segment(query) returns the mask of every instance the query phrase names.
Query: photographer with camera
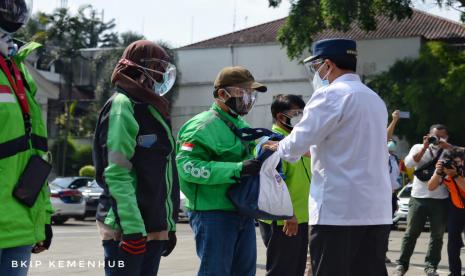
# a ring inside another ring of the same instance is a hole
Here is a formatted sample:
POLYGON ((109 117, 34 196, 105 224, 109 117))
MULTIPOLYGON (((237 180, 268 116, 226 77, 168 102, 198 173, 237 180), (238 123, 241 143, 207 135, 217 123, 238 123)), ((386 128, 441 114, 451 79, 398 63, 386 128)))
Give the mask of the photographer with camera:
POLYGON ((465 225, 465 183, 463 166, 464 160, 464 151, 461 149, 454 149, 449 153, 445 154, 443 158, 437 162, 435 173, 428 183, 428 188, 431 192, 442 186, 448 190, 450 196, 447 226, 448 232, 448 241, 447 248, 449 264, 450 276, 461 276, 461 268, 460 251, 463 244, 461 233, 463 232, 465 225))
POLYGON ((409 262, 414 250, 417 239, 421 233, 428 217, 429 218, 431 231, 429 245, 425 260, 425 274, 429 276, 434 276, 438 275, 436 270, 441 258, 441 251, 443 243, 443 235, 445 231, 447 219, 447 205, 448 191, 443 185, 434 190, 428 190, 427 184, 433 175, 435 170, 435 166, 444 151, 451 150, 452 146, 447 142, 448 136, 448 132, 446 126, 437 124, 430 127, 429 133, 423 137, 423 144, 417 144, 413 146, 405 159, 405 165, 408 167, 415 167, 415 173, 409 206, 409 210, 407 220, 407 228, 403 237, 400 256, 397 261, 398 265, 394 275, 401 276, 405 274, 409 266, 409 262))

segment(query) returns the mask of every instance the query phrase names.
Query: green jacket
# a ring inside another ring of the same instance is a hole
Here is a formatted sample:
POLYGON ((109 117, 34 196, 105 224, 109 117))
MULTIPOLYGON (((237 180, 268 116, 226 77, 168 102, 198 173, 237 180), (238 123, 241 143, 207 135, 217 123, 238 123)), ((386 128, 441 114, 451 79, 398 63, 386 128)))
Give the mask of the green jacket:
MULTIPOLYGON (((311 177, 310 162, 310 158, 302 156, 300 160, 294 163, 290 163, 282 160, 282 170, 285 176, 285 180, 290 194, 295 216, 299 224, 302 223, 307 223, 309 220, 308 201, 311 177)), ((276 125, 273 125, 272 130, 276 133, 286 136, 290 133, 276 125)), ((277 221, 277 225, 283 225, 283 221, 277 221)), ((271 223, 271 221, 263 221, 267 223, 271 223)))
MULTIPOLYGON (((44 183, 42 190, 32 208, 25 206, 12 196, 13 189, 32 155, 43 155, 47 149, 47 130, 42 118, 40 107, 34 98, 37 90, 36 84, 27 70, 23 62, 28 55, 41 45, 36 43, 29 43, 21 48, 14 59, 24 78, 27 99, 29 104, 32 128, 32 138, 29 142, 29 148, 4 158, 0 158, 0 248, 8 248, 34 244, 45 239, 45 224, 50 224, 50 220, 53 209, 51 205, 48 185, 44 183)), ((0 84, 1 88, 0 95, 0 146, 5 143, 25 136, 25 130, 22 112, 18 101, 5 74, 0 69, 0 84), (9 93, 7 86, 11 89, 9 93)))
MULTIPOLYGON (((104 172, 97 171, 97 181, 103 179, 116 206, 113 204, 105 219, 105 224, 120 230, 124 235, 139 234, 146 236, 149 232, 170 231, 176 231, 177 212, 179 204, 179 191, 176 170, 173 171, 175 142, 171 132, 171 128, 156 109, 149 105, 140 103, 136 103, 123 93, 117 92, 104 107, 101 113, 97 127, 98 135, 95 145, 105 145, 107 160, 103 164, 104 172), (144 145, 143 138, 149 136, 155 137, 151 145, 144 145), (108 121, 101 121, 102 118, 108 118, 108 121), (103 141, 98 141, 103 137, 103 141)), ((101 163, 96 167, 102 167, 101 163)))
POLYGON ((240 140, 225 123, 211 111, 215 110, 221 116, 232 123, 238 128, 251 127, 240 117, 235 118, 222 110, 214 103, 210 110, 198 114, 183 125, 178 134, 176 162, 180 179, 180 187, 186 198, 186 207, 191 210, 203 211, 208 210, 222 210, 231 211, 236 209, 227 197, 226 193, 230 185, 238 181, 242 168, 242 161, 253 158, 253 143, 247 143, 240 140))

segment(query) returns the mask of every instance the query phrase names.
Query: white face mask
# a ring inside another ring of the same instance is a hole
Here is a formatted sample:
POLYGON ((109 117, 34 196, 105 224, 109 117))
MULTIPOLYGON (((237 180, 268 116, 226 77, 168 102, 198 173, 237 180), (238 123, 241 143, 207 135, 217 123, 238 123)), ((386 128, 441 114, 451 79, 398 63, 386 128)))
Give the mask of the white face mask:
POLYGON ((290 123, 282 122, 281 123, 290 128, 292 128, 302 120, 303 115, 302 111, 298 111, 296 115, 292 116, 289 115, 284 113, 282 114, 289 120, 288 122, 290 123))
POLYGON ((159 95, 162 96, 169 92, 172 87, 174 86, 176 78, 176 67, 173 66, 175 65, 170 65, 163 74, 163 81, 159 84, 156 80, 152 80, 154 81, 154 85, 152 89, 159 95))
POLYGON ((331 71, 330 69, 323 78, 323 80, 320 76, 319 73, 323 65, 322 65, 317 72, 316 71, 313 78, 313 82, 312 82, 314 90, 315 91, 321 88, 329 85, 329 80, 326 79, 330 73, 331 71))
POLYGON ((157 95, 162 96, 166 94, 174 86, 176 79, 176 67, 172 64, 166 61, 154 58, 149 59, 144 59, 140 60, 146 64, 151 65, 150 68, 139 65, 134 62, 127 59, 120 59, 119 63, 127 65, 136 67, 149 79, 153 82, 152 89, 157 95), (152 76, 154 73, 162 76, 162 80, 163 81, 159 82, 152 76), (153 69, 151 68, 159 68, 161 69, 153 69))

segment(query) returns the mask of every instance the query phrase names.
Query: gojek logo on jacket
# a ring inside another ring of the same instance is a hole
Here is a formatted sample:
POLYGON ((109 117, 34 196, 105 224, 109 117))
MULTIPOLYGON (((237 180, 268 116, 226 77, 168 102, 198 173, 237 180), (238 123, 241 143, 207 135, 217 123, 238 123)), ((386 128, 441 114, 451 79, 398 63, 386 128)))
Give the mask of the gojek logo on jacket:
POLYGON ((203 167, 199 168, 194 166, 195 165, 191 162, 189 161, 184 164, 183 169, 186 174, 189 174, 196 178, 203 178, 207 179, 210 177, 211 173, 211 172, 203 167))

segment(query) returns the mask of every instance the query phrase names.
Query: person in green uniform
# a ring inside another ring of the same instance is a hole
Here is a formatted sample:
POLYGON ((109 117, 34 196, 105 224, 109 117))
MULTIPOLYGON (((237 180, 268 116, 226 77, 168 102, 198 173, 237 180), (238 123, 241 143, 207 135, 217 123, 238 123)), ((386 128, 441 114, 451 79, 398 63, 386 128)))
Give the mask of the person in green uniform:
POLYGON ((222 68, 214 83, 214 96, 215 100, 210 109, 195 116, 183 125, 178 134, 176 162, 180 178, 180 187, 186 198, 186 206, 189 211, 190 224, 195 235, 196 249, 201 262, 198 275, 235 275, 246 276, 255 275, 256 269, 256 243, 254 219, 239 214, 226 194, 229 187, 239 181, 239 177, 256 175, 260 172, 261 163, 253 157, 253 148, 255 143, 242 141, 235 133, 233 129, 248 128, 249 124, 241 118, 249 112, 253 106, 258 92, 266 92, 266 86, 257 82, 249 71, 242 66, 222 68))
POLYGON ((101 110, 94 138, 93 156, 96 169, 96 181, 104 190, 97 209, 97 224, 102 240, 106 264, 105 269, 106 276, 125 275, 138 276, 157 275, 161 256, 168 256, 176 245, 176 224, 180 195, 177 174, 174 162, 175 144, 171 131, 169 112, 169 102, 163 96, 173 87, 176 77, 176 67, 170 63, 170 57, 161 46, 148 40, 139 40, 130 44, 125 50, 113 72, 111 80, 115 87, 114 93, 101 110), (124 268, 118 265, 120 261, 124 261, 124 268))
MULTIPOLYGON (((294 216, 292 219, 283 221, 259 221, 260 232, 264 243, 267 248, 266 254, 267 260, 266 265, 267 275, 285 275, 300 276, 304 275, 306 266, 308 247, 308 222, 309 218, 308 207, 308 201, 311 176, 309 156, 302 156, 297 162, 293 163, 282 161, 282 171, 290 194, 294 212, 294 216)), ((274 123, 271 129, 276 133, 286 136, 292 131, 294 125, 298 123, 302 117, 303 110, 305 104, 301 97, 296 95, 277 95, 274 100, 271 106, 271 111, 274 123)))
POLYGON ((19 48, 10 36, 17 31, 28 19, 32 8, 30 1, 20 1, 0 1, 0 126, 0 268, 0 275, 17 276, 28 275, 28 265, 20 265, 30 260, 31 252, 38 253, 48 249, 52 238, 51 217, 53 210, 51 205, 48 185, 44 181, 38 193, 31 208, 12 195, 32 156, 41 157, 48 151, 47 144, 47 133, 39 105, 34 97, 37 91, 37 86, 26 68, 24 62, 27 56, 41 45, 34 43, 28 43, 19 48))

